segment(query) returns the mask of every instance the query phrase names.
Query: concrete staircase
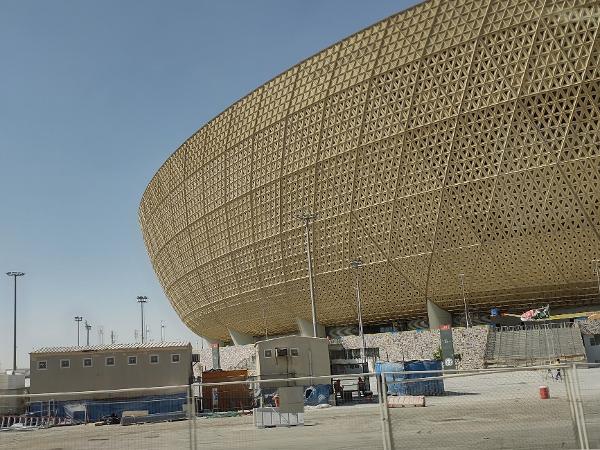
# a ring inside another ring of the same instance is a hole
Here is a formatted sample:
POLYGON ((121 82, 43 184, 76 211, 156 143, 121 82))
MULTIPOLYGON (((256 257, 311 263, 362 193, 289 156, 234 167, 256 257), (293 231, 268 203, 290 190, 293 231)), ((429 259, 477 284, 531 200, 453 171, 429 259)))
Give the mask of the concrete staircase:
POLYGON ((553 362, 557 359, 564 361, 584 361, 586 357, 580 330, 575 323, 560 323, 558 324, 536 324, 513 327, 504 327, 489 331, 485 354, 485 366, 509 366, 536 365, 553 362))

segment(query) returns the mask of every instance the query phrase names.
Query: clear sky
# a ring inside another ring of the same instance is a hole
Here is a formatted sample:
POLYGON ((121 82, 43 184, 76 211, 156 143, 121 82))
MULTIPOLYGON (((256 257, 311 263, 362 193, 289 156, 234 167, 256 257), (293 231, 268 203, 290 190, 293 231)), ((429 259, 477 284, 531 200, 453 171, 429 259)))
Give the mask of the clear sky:
MULTIPOLYGON (((151 268, 137 220, 138 203, 147 184, 161 164, 188 136, 239 98, 296 63, 356 31, 416 3, 412 0, 240 0, 236 1, 0 0, 0 271, 19 270, 27 273, 18 283, 18 366, 28 366, 28 351, 41 346, 76 344, 75 315, 81 315, 92 323, 91 343, 98 343, 98 326, 103 325, 106 343, 111 329, 116 331, 119 342, 133 342, 135 328, 140 328, 136 295, 146 295, 151 299, 146 308, 151 340, 160 338, 160 321, 164 319, 167 339, 199 340, 174 314, 151 268)), ((0 281, 0 368, 12 366, 12 278, 3 275, 0 281)))

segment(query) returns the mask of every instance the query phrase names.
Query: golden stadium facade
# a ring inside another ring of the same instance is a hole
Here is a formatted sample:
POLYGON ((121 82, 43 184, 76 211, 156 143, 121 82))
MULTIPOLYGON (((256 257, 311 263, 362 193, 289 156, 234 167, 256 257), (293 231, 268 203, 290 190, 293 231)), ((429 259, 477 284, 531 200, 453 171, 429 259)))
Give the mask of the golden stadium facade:
POLYGON ((303 223, 294 216, 301 210, 317 213, 312 238, 318 323, 329 326, 353 324, 356 320, 354 277, 348 263, 359 256, 365 263, 362 272, 363 318, 367 324, 426 316, 427 298, 452 313, 462 311, 463 300, 459 276, 462 272, 469 307, 482 311, 494 306, 518 308, 543 304, 585 304, 599 299, 593 260, 600 257, 600 5, 596 1, 506 0, 431 0, 386 19, 318 53, 261 86, 210 121, 180 146, 157 172, 142 197, 139 214, 148 254, 168 298, 183 321, 199 335, 229 340, 228 330, 255 335, 294 332, 297 318, 311 320, 303 223))

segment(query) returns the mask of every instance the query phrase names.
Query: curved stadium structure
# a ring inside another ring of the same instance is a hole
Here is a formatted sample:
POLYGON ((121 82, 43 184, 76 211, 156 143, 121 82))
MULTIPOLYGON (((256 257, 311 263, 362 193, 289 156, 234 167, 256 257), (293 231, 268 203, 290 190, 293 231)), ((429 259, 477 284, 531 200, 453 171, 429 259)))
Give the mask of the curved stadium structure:
POLYGON ((228 329, 251 335, 290 333, 296 329, 296 318, 311 319, 303 223, 295 217, 300 210, 317 213, 312 238, 318 323, 329 327, 356 323, 353 259, 361 257, 363 316, 365 323, 378 324, 427 316, 426 299, 451 312, 461 312, 464 306, 459 276, 462 272, 470 309, 484 311, 493 306, 516 309, 541 305, 585 305, 599 298, 592 260, 600 257, 600 8, 595 1, 513 0, 431 0, 388 18, 320 52, 264 84, 210 121, 180 146, 157 172, 142 197, 139 214, 148 253, 164 290, 182 320, 196 333, 211 338, 229 340, 228 329))

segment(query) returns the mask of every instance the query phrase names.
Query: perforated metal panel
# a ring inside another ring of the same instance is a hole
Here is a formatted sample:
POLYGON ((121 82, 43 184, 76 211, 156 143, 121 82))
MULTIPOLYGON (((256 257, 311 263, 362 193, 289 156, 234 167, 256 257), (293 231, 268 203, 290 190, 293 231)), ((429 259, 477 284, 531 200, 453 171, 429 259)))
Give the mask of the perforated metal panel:
POLYGON ((431 0, 378 23, 326 49, 258 88, 196 132, 168 159, 149 184, 138 212, 147 249, 158 277, 178 314, 191 329, 207 337, 227 339, 227 327, 253 335, 285 333, 296 329, 295 318, 311 318, 303 224, 293 217, 299 211, 317 212, 312 234, 319 322, 328 326, 355 323, 354 285, 349 262, 359 256, 366 264, 362 270, 363 317, 366 323, 424 316, 428 297, 451 311, 463 308, 458 274, 465 273, 465 286, 472 309, 550 303, 578 304, 597 297, 591 260, 600 256, 600 5, 594 0, 431 0))

